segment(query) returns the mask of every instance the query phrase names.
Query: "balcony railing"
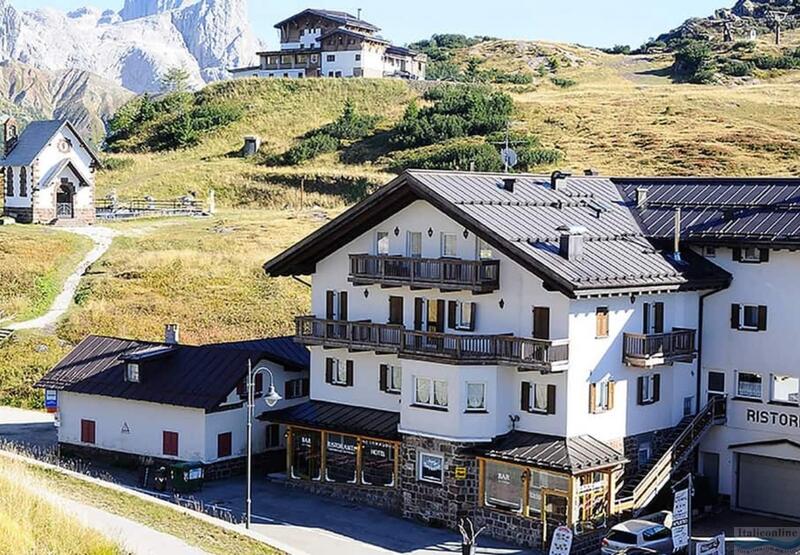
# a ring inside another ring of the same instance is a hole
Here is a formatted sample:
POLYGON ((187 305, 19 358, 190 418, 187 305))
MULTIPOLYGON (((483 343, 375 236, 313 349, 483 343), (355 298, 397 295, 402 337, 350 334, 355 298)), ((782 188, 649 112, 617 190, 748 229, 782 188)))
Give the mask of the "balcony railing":
POLYGON ((651 367, 679 362, 691 361, 697 354, 695 343, 696 331, 692 329, 676 328, 671 332, 656 334, 640 334, 624 333, 624 363, 632 366, 651 367))
POLYGON ((512 335, 489 335, 453 334, 408 330, 404 326, 391 324, 380 324, 367 321, 343 321, 319 319, 313 316, 301 316, 296 319, 296 341, 310 345, 320 345, 358 350, 371 350, 381 353, 396 353, 402 358, 407 358, 457 364, 507 364, 525 369, 545 371, 562 371, 566 369, 569 359, 569 346, 567 340, 555 341, 516 337, 512 335))
POLYGON ((443 258, 425 258, 359 254, 350 254, 350 281, 357 285, 367 285, 378 284, 390 286, 408 286, 422 288, 435 288, 446 291, 468 290, 477 293, 487 293, 499 289, 499 260, 467 260, 443 258))

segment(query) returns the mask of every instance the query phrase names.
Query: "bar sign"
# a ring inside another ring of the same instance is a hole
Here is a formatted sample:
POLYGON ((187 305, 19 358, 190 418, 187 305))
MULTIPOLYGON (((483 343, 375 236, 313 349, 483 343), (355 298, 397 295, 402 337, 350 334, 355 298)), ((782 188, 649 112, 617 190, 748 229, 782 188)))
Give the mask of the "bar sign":
POLYGON ((49 390, 49 389, 45 391, 45 408, 48 413, 53 413, 58 411, 57 390, 49 390))

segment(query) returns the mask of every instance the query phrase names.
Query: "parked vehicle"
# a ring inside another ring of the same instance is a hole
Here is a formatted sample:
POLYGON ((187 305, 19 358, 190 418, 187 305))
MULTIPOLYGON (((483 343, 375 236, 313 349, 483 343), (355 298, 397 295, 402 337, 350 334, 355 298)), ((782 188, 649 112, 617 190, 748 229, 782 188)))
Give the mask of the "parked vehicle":
MULTIPOLYGON (((621 553, 640 554, 639 548, 644 548, 663 555, 672 555, 673 549, 671 530, 666 526, 650 520, 634 519, 616 525, 610 530, 602 541, 601 548, 602 555, 616 555, 621 553)), ((668 519, 671 523, 671 513, 668 519)), ((667 516, 660 513, 659 515, 667 516)))

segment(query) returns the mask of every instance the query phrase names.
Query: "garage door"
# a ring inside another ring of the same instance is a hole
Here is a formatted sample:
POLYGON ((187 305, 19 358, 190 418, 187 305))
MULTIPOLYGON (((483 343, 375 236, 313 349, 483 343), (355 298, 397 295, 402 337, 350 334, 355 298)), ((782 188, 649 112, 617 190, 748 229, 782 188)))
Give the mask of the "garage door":
POLYGON ((796 518, 800 517, 800 463, 792 461, 744 454, 739 454, 738 507, 743 509, 796 518))

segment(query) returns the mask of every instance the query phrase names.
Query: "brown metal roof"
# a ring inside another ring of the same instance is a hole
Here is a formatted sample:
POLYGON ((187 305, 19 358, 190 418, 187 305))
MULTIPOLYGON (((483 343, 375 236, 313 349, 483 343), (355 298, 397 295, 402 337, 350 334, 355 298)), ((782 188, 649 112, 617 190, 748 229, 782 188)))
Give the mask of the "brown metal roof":
POLYGON ((79 344, 35 385, 40 388, 205 409, 209 410, 219 405, 246 375, 249 359, 253 364, 262 359, 273 360, 292 369, 308 368, 308 350, 295 344, 290 338, 278 338, 218 345, 196 346, 183 345, 169 346, 164 344, 90 335, 79 344), (140 366, 140 384, 125 381, 125 369, 128 360, 136 360, 140 366))
POLYGON ((574 474, 615 466, 628 461, 622 454, 604 443, 588 435, 566 438, 519 431, 513 431, 495 439, 490 445, 476 448, 475 453, 489 458, 522 464, 574 474))
POLYGON ((549 177, 516 173, 513 193, 501 188, 504 174, 446 171, 409 170, 319 230, 266 264, 265 269, 270 275, 296 275, 314 273, 315 263, 417 199, 425 200, 542 279, 548 287, 574 297, 583 295, 654 290, 702 289, 727 286, 731 276, 719 267, 689 252, 682 253, 682 261, 675 261, 669 251, 648 239, 613 181, 599 177, 567 178, 557 190, 551 188, 549 177), (584 255, 581 260, 568 260, 559 254, 559 226, 582 226, 586 229, 584 255))
POLYGON ((265 421, 302 426, 351 434, 394 440, 399 439, 398 428, 401 414, 393 412, 321 401, 313 400, 290 408, 262 413, 258 418, 265 421))

